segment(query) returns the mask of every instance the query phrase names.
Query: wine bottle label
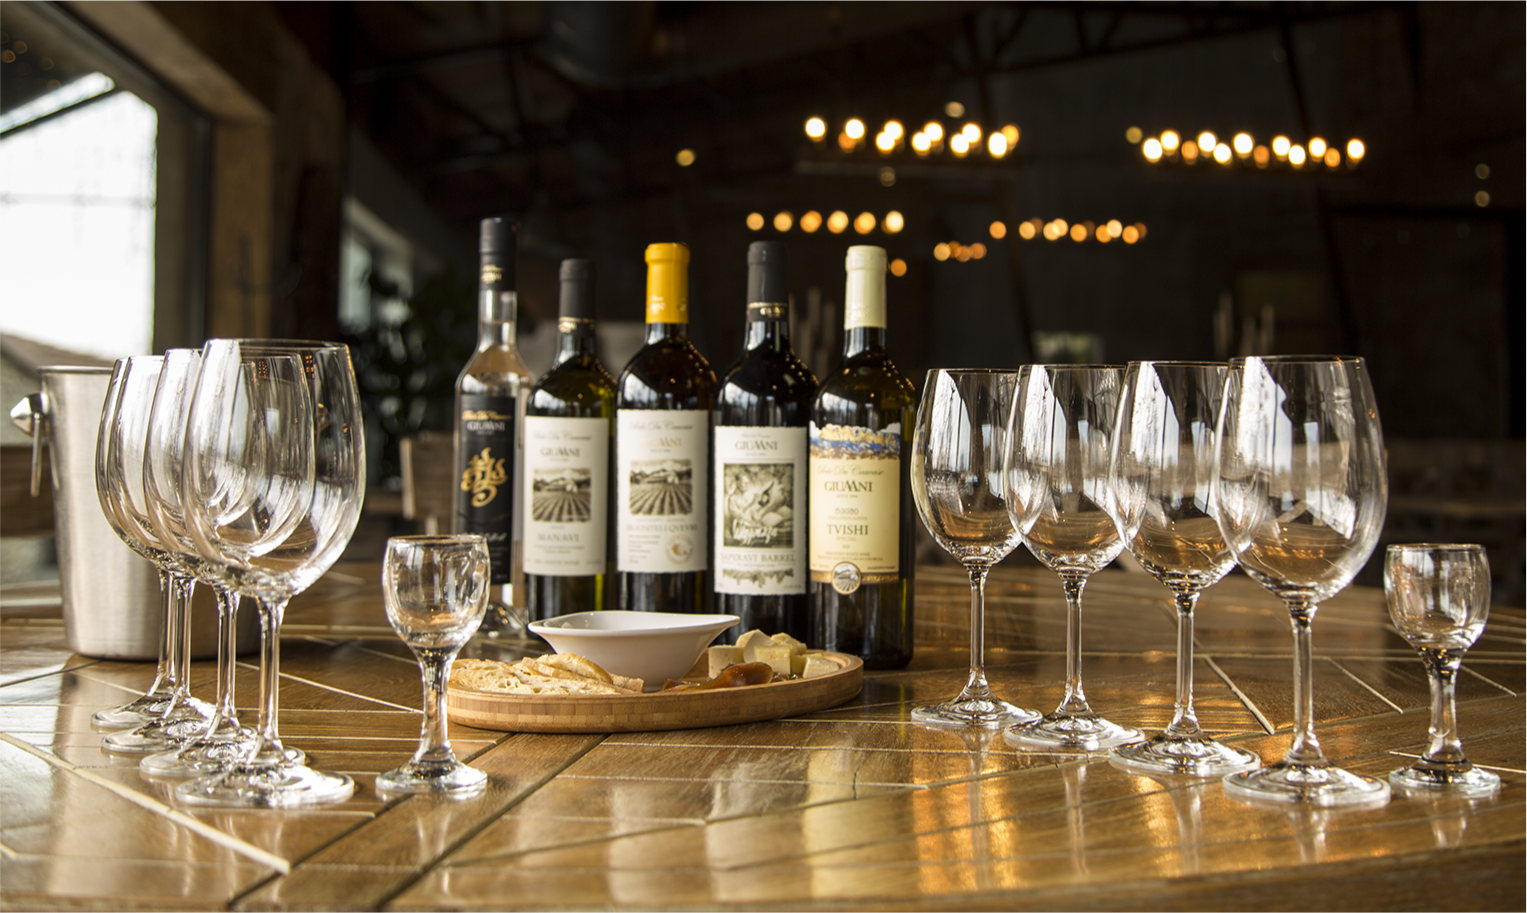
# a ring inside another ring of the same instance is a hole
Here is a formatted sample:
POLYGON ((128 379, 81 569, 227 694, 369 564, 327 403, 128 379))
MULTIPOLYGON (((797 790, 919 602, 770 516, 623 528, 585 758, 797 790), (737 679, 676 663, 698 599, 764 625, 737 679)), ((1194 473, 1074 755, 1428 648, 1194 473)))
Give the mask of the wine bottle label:
POLYGON ((848 595, 863 585, 893 582, 899 579, 901 430, 898 422, 878 431, 867 428, 829 424, 820 428, 813 422, 810 427, 809 486, 810 577, 813 581, 829 583, 839 592, 848 595))
POLYGON ((556 576, 587 576, 605 573, 608 489, 608 451, 609 421, 604 418, 575 418, 527 416, 524 421, 524 458, 523 504, 529 506, 525 517, 524 570, 529 574, 556 576))
POLYGON ((705 536, 709 415, 708 410, 625 410, 617 411, 616 497, 617 501, 617 567, 620 571, 665 573, 703 571, 707 563, 705 536))
POLYGON ((780 595, 805 593, 806 576, 804 519, 797 507, 796 493, 806 491, 807 433, 805 428, 728 426, 715 428, 716 475, 714 485, 717 504, 714 538, 716 561, 715 592, 748 595, 780 595))
POLYGON ((456 531, 460 533, 480 533, 486 538, 491 564, 491 582, 495 585, 512 583, 512 544, 514 495, 516 398, 512 396, 473 394, 461 394, 458 398, 460 436, 457 453, 456 531))

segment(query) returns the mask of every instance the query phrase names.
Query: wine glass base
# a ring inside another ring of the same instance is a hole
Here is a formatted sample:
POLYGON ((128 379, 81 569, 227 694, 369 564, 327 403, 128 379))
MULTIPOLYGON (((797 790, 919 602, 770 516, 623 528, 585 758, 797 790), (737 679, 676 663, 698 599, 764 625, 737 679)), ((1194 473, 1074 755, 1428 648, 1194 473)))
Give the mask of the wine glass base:
POLYGON ((426 763, 410 762, 398 768, 379 774, 376 779, 376 787, 379 792, 416 794, 423 793, 461 793, 480 790, 486 785, 487 775, 483 772, 452 759, 446 763, 426 763))
MULTIPOLYGON (((186 743, 177 749, 149 755, 139 762, 139 770, 144 776, 171 779, 181 779, 212 776, 228 770, 249 758, 257 747, 257 737, 253 730, 243 730, 241 737, 216 739, 201 738, 186 743)), ((300 749, 284 747, 283 762, 292 765, 305 764, 306 756, 300 749)))
POLYGON ((1133 728, 1120 726, 1097 716, 1067 716, 1051 713, 1038 722, 1008 728, 1004 737, 1008 744, 1021 749, 1044 751, 1097 752, 1145 740, 1144 734, 1133 728))
POLYGON ((171 705, 173 698, 173 691, 146 694, 120 707, 98 711, 92 715, 91 722, 94 727, 102 729, 132 729, 158 720, 171 705))
POLYGON ((1111 759, 1132 772, 1147 774, 1172 774, 1199 777, 1218 777, 1258 767, 1262 760, 1254 753, 1224 745, 1204 736, 1172 736, 1162 733, 1145 742, 1115 747, 1110 752, 1111 759))
POLYGON ((1404 790, 1433 795, 1482 796, 1491 794, 1499 790, 1501 781, 1498 775, 1472 766, 1460 770, 1424 764, 1393 770, 1388 777, 1389 783, 1404 790))
POLYGON ((1227 775, 1222 781, 1225 792, 1235 798, 1251 802, 1302 804, 1324 807, 1367 805, 1373 806, 1386 804, 1391 798, 1390 785, 1385 781, 1347 771, 1335 766, 1296 764, 1285 761, 1257 770, 1227 775))
POLYGON ((179 784, 174 790, 175 800, 188 805, 219 807, 287 808, 341 802, 350 798, 354 791, 354 781, 346 775, 317 771, 303 765, 281 765, 267 766, 240 766, 220 774, 179 784))
POLYGON ((102 738, 102 748, 113 753, 159 753, 178 748, 187 742, 200 736, 206 731, 208 720, 202 717, 187 716, 176 719, 160 719, 132 730, 112 732, 102 738))
POLYGON ((946 726, 960 726, 987 729, 998 729, 1035 722, 1041 719, 1040 713, 994 698, 970 698, 958 697, 939 704, 915 708, 911 713, 911 720, 924 724, 946 726))

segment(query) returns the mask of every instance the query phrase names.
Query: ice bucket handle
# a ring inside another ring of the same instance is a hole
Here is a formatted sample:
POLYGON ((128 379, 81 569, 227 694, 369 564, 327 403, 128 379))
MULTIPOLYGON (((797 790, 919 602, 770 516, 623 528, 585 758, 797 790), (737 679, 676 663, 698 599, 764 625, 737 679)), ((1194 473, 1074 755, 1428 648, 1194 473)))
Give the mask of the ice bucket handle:
POLYGON ((33 393, 17 402, 9 414, 14 424, 32 438, 32 446, 30 476, 30 493, 34 498, 40 494, 41 482, 42 450, 43 444, 47 437, 47 418, 46 405, 42 393, 33 393))

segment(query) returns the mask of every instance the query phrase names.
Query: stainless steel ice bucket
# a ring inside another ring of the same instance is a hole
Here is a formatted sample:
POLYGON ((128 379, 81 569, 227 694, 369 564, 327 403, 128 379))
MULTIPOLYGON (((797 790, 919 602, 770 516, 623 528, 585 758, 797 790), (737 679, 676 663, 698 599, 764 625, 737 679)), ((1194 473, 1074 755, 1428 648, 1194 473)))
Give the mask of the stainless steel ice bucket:
MULTIPOLYGON (((99 422, 111 368, 63 366, 38 368, 42 391, 20 402, 12 412, 13 422, 33 435, 33 488, 38 487, 42 444, 47 442, 52 479, 56 538, 66 639, 71 648, 82 655, 113 659, 153 660, 158 657, 163 607, 156 568, 128 548, 107 523, 97 498, 94 465, 99 422)), ((191 649, 196 658, 216 656, 216 608, 208 587, 199 587, 193 606, 191 649)), ((240 652, 256 647, 258 635, 254 612, 242 607, 239 616, 240 652)))

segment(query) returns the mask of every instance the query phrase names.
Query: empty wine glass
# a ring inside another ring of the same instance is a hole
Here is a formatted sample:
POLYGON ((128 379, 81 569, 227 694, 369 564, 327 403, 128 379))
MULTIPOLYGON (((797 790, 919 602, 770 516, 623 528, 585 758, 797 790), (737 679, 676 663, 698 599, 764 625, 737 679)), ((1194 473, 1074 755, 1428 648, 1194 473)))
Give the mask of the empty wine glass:
POLYGON ((186 524, 181 498, 185 435, 191 396, 201 364, 200 350, 171 348, 165 355, 150 417, 147 453, 144 465, 144 484, 153 525, 166 545, 176 552, 198 581, 215 589, 218 607, 217 696, 214 714, 204 729, 174 749, 147 756, 140 763, 140 770, 151 776, 174 777, 204 776, 222 770, 254 749, 256 732, 239 724, 234 703, 234 658, 237 652, 235 620, 240 598, 220 564, 203 559, 197 552, 186 524))
POLYGON ((1178 625, 1175 714, 1168 728, 1148 741, 1114 748, 1110 756, 1125 766, 1141 772, 1217 776, 1259 765, 1260 759, 1250 752, 1219 743, 1202 732, 1193 704, 1194 610, 1202 590, 1224 578, 1236 562, 1215 521, 1210 500, 1218 448, 1215 430, 1227 369, 1224 363, 1133 361, 1126 369, 1111 454, 1109 479, 1115 521, 1126 546, 1141 565, 1173 593, 1178 625))
POLYGON ((1010 727, 1004 735, 1009 744, 1024 748, 1070 751, 1098 751, 1144 739, 1140 731, 1112 723, 1091 710, 1083 691, 1081 667, 1081 596, 1088 578, 1115 558, 1124 546, 1109 511, 1108 469, 1111 437, 1116 417, 1123 372, 1116 366, 1074 365, 1033 365, 1023 368, 1008 427, 1003 474, 1008 506, 1016 526, 1036 515, 1024 536, 1027 547, 1039 560, 1061 577, 1067 602, 1067 678, 1064 698, 1057 708, 1037 722, 1010 727))
POLYGON ((1219 422, 1220 447, 1214 501, 1221 530, 1245 572, 1285 602, 1290 613, 1294 640, 1294 737, 1284 759, 1263 769, 1230 774, 1223 780, 1226 791, 1241 798, 1331 806, 1387 802, 1391 790, 1385 781, 1344 771, 1327 760, 1314 731, 1311 626, 1319 604, 1346 587, 1372 554, 1381 529, 1388 497, 1381 425, 1363 361, 1346 356, 1242 357, 1231 361, 1219 422))
POLYGON ((150 521, 141 471, 146 454, 148 421, 155 389, 163 367, 162 356, 137 356, 119 361, 108 389, 109 406, 103 408, 104 426, 99 430, 97 453, 97 491, 109 524, 130 547, 157 566, 165 583, 166 607, 164 623, 168 631, 171 697, 157 716, 131 730, 111 732, 101 740, 106 750, 131 753, 164 751, 189 737, 210 717, 211 706, 189 695, 190 598, 194 582, 178 555, 163 542, 150 521))
POLYGON ((353 794, 354 784, 349 776, 318 771, 286 759, 277 727, 279 700, 279 629, 289 598, 307 588, 337 560, 356 528, 364 489, 364 445, 355 379, 347 347, 337 344, 250 340, 212 340, 204 347, 187 428, 182 499, 189 530, 201 556, 224 567, 233 589, 258 601, 262 629, 261 694, 257 750, 225 772, 180 784, 174 793, 179 801, 201 805, 283 807, 341 801, 353 794))
POLYGON ((1039 719, 1040 714, 1000 700, 992 692, 984 673, 984 585, 990 568, 1005 557, 1021 542, 1021 531, 1015 528, 1002 489, 1001 467, 1003 434, 1018 378, 1017 372, 988 369, 936 369, 928 372, 918 413, 911 455, 911 485, 918 512, 932 537, 966 567, 971 580, 970 664, 968 681, 960 695, 938 704, 915 708, 910 716, 917 722, 993 728, 1039 719))
POLYGON ((1454 688, 1464 652, 1478 639, 1486 624, 1490 598, 1490 570, 1484 547, 1472 544, 1389 545, 1386 554, 1384 578, 1390 616, 1399 633, 1419 652, 1431 683, 1430 743, 1419 764, 1390 772, 1389 781, 1394 785, 1413 790, 1469 796, 1486 795, 1500 789, 1500 776, 1473 766, 1465 756, 1457 731, 1454 688))
POLYGON ((462 764, 453 753, 447 733, 446 697, 451 663, 482 622, 488 598, 490 561, 485 538, 476 534, 393 537, 389 539, 383 567, 383 595, 388 619, 395 631, 417 656, 423 684, 423 718, 419 747, 410 762, 377 776, 377 790, 396 792, 450 792, 479 788, 486 782, 486 773, 462 764))

